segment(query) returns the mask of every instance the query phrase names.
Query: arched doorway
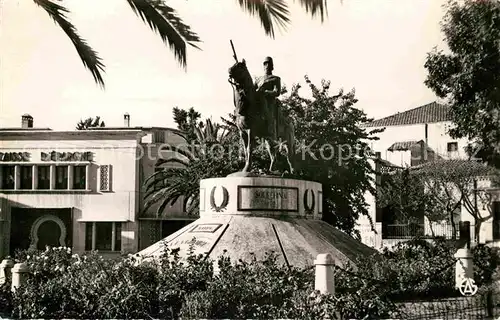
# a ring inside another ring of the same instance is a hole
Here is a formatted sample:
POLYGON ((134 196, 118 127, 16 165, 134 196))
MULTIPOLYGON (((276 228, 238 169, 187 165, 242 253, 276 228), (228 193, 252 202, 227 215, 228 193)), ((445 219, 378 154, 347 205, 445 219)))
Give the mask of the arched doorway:
POLYGON ((31 247, 42 250, 47 246, 56 247, 62 246, 66 246, 66 240, 67 231, 63 221, 59 217, 52 215, 44 215, 36 220, 32 225, 31 234, 31 247))

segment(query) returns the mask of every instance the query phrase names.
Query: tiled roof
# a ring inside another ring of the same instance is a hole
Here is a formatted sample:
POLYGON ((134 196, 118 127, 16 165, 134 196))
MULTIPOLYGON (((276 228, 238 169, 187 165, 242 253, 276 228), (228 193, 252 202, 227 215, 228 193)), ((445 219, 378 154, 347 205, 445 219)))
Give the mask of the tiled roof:
POLYGON ((451 121, 450 107, 440 104, 436 102, 434 102, 412 109, 394 114, 390 116, 372 121, 363 125, 363 127, 381 127, 405 125, 417 124, 432 123, 446 121, 451 121))
POLYGON ((438 169, 442 172, 448 172, 451 176, 453 173, 462 174, 469 174, 472 176, 485 176, 496 175, 499 173, 498 170, 493 167, 488 166, 484 163, 479 162, 470 160, 462 159, 440 159, 442 160, 431 161, 426 163, 411 167, 411 170, 416 173, 425 173, 428 169, 433 170, 438 169))
POLYGON ((422 140, 419 141, 415 140, 412 140, 408 141, 403 141, 395 142, 386 150, 391 151, 406 151, 410 149, 413 146, 421 142, 422 140))

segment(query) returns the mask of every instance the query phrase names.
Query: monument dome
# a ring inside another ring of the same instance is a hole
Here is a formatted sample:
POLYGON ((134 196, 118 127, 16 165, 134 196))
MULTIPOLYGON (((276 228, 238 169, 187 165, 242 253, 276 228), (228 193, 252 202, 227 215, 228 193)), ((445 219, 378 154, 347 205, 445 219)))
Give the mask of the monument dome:
POLYGON ((240 260, 249 261, 254 256, 258 259, 263 259, 266 253, 274 252, 278 257, 279 261, 291 266, 302 267, 312 266, 317 254, 330 253, 338 265, 354 263, 357 257, 368 256, 377 252, 322 220, 322 188, 320 183, 302 180, 263 176, 258 177, 230 176, 231 177, 203 179, 200 183, 200 218, 166 238, 139 252, 142 257, 149 258, 161 255, 166 245, 170 248, 179 248, 180 257, 186 256, 191 245, 195 254, 205 254, 215 260, 225 252, 234 261, 240 260))

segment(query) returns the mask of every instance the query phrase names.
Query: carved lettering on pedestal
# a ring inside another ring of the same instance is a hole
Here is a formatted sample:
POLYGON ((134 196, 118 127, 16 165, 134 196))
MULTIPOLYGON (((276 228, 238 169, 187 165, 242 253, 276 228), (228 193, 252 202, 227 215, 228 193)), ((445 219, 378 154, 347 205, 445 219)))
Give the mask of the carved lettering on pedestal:
POLYGON ((238 186, 238 211, 298 211, 298 189, 291 187, 258 186, 238 186))
POLYGON ((175 248, 179 248, 187 246, 188 247, 192 246, 195 248, 206 248, 209 243, 210 242, 201 239, 197 239, 194 237, 191 239, 177 240, 172 242, 168 244, 168 247, 175 249, 175 248))

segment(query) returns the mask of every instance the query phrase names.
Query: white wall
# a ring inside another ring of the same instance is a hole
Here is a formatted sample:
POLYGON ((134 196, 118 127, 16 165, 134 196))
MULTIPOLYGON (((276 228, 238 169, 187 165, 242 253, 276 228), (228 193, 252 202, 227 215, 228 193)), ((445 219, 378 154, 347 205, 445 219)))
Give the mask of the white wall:
MULTIPOLYGON (((136 185, 137 166, 136 164, 137 138, 133 135, 126 139, 122 138, 118 139, 64 140, 1 140, 0 152, 31 152, 31 158, 29 163, 47 165, 54 162, 42 162, 40 158, 40 152, 84 152, 89 151, 93 153, 93 160, 89 166, 88 190, 0 190, 0 197, 3 201, 3 211, 10 212, 10 206, 41 208, 75 208, 73 219, 73 243, 75 251, 84 251, 85 221, 131 221, 122 225, 122 251, 134 251, 137 246, 137 234, 135 230, 136 212, 136 196, 138 192, 136 185), (99 192, 99 165, 111 165, 111 192, 99 192)), ((10 214, 5 218, 10 221, 10 214)), ((25 162, 20 164, 29 164, 25 162)))
MULTIPOLYGON (((386 151, 392 144, 396 142, 413 140, 417 141, 421 140, 425 140, 425 124, 415 124, 417 125, 395 126, 386 127, 385 131, 376 135, 381 139, 379 140, 370 142, 372 149, 380 152, 383 159, 390 161, 397 165, 401 165, 401 162, 407 162, 408 155, 395 152, 386 151)), ((447 146, 448 142, 458 142, 458 157, 466 158, 466 154, 464 149, 468 141, 465 139, 452 139, 447 133, 451 123, 446 122, 428 124, 428 141, 427 139, 428 146, 441 156, 447 157, 447 146)), ((377 128, 366 128, 370 130, 377 128)))

